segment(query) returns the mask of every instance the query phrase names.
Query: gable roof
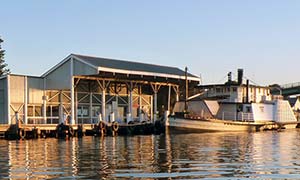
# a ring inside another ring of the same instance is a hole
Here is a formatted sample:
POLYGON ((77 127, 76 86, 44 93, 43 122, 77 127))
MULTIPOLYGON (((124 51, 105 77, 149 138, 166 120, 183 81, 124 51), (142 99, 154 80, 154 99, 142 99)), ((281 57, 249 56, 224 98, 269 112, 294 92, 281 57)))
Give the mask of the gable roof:
MULTIPOLYGON (((175 67, 164 66, 144 63, 129 61, 123 60, 119 60, 107 58, 95 57, 83 55, 75 54, 71 54, 61 62, 48 71, 42 75, 44 77, 56 69, 62 64, 71 58, 72 58, 81 62, 91 67, 98 69, 98 71, 103 71, 121 73, 127 74, 144 75, 148 75, 153 76, 170 78, 183 79, 185 78, 185 71, 175 67)), ((188 80, 199 81, 200 81, 199 77, 196 76, 192 74, 188 73, 188 80)))
MULTIPOLYGON (((149 73, 153 73, 154 77, 155 75, 159 76, 163 74, 166 75, 168 74, 182 77, 185 76, 185 71, 175 67, 157 65, 130 61, 113 59, 96 57, 81 55, 77 54, 73 54, 75 58, 77 58, 83 61, 87 64, 90 64, 95 67, 98 67, 98 70, 109 71, 109 70, 118 72, 122 71, 131 73, 136 74, 142 74, 149 75, 149 73)), ((188 73, 188 78, 191 80, 195 80, 199 81, 199 77, 196 76, 192 74, 188 73)))

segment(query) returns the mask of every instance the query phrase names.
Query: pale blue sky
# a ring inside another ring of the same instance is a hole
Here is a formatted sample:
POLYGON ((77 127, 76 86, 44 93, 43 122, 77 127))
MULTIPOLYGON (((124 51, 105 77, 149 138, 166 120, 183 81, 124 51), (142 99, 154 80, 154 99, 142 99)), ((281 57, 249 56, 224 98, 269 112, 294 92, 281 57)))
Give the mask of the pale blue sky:
POLYGON ((5 41, 2 46, 6 51, 5 59, 13 73, 19 74, 40 75, 65 57, 72 53, 144 62, 179 67, 183 69, 186 65, 192 73, 202 76, 204 83, 221 83, 229 70, 235 72, 237 68, 244 68, 246 76, 261 85, 276 83, 282 84, 300 81, 300 1, 296 0, 200 0, 118 0, 103 1, 99 0, 64 1, 60 0, 51 0, 47 1, 35 0, 18 1, 14 0, 1 0, 0 5, 0 35, 5 41))

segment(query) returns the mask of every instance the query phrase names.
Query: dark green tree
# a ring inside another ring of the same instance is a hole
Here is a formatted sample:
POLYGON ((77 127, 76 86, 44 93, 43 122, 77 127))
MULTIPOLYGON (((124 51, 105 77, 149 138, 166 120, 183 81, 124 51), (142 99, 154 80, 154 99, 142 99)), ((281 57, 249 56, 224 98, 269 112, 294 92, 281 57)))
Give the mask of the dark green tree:
POLYGON ((1 47, 1 44, 3 41, 0 36, 0 76, 10 73, 10 71, 7 67, 8 65, 6 64, 4 60, 5 50, 4 51, 1 47))

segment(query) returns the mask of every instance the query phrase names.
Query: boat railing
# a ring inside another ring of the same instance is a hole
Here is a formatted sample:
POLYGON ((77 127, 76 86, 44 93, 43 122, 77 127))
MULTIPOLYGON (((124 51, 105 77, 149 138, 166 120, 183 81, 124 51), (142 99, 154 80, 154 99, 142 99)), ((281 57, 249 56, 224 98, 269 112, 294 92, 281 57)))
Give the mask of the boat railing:
POLYGON ((254 113, 250 113, 236 112, 223 112, 222 115, 222 120, 227 120, 242 121, 247 121, 245 122, 250 121, 248 122, 254 121, 253 114, 254 113))

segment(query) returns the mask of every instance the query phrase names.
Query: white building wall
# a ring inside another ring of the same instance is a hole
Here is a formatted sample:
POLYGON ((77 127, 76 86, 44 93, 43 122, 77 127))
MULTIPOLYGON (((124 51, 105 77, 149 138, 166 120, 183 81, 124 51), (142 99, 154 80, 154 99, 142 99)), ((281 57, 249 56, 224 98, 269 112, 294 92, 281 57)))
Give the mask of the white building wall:
POLYGON ((252 105, 252 109, 254 121, 272 121, 274 120, 273 113, 274 105, 272 104, 265 104, 257 103, 253 103, 252 105))
POLYGON ((238 100, 237 102, 243 102, 243 89, 241 88, 237 88, 238 100))
MULTIPOLYGON (((237 102, 241 103, 245 101, 246 100, 247 92, 247 87, 243 86, 218 86, 214 88, 212 88, 210 89, 208 93, 207 92, 208 97, 224 96, 228 96, 229 97, 225 100, 223 101, 228 102, 237 102), (233 88, 236 88, 236 91, 233 90, 233 88)), ((270 93, 268 88, 264 87, 256 87, 250 86, 248 90, 248 97, 249 102, 254 102, 258 103, 264 101, 271 101, 272 99, 272 97, 270 93)))

